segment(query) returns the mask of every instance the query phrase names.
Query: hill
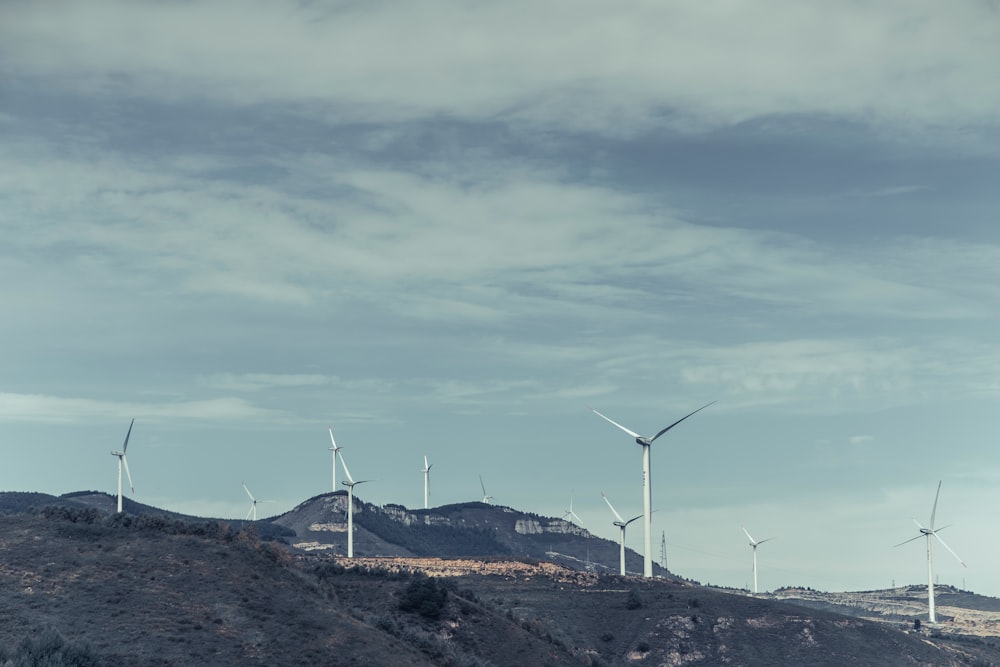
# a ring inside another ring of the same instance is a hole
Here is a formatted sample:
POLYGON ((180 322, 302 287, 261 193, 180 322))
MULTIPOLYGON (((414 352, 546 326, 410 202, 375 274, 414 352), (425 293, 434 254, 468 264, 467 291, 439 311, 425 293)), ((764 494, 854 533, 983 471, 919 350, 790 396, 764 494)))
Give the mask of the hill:
POLYGON ((0 604, 0 659, 33 653, 48 658, 47 664, 154 665, 664 665, 786 665, 985 665, 1000 661, 1000 649, 982 640, 902 632, 887 625, 776 601, 715 591, 686 583, 583 572, 527 558, 459 559, 415 558, 342 559, 326 554, 293 554, 276 541, 262 542, 248 525, 243 531, 214 521, 187 522, 160 516, 106 515, 95 509, 52 506, 31 513, 0 515, 0 604))
MULTIPOLYGON (((619 571, 619 547, 617 543, 595 536, 572 522, 521 511, 508 507, 475 502, 447 505, 429 509, 408 509, 400 505, 376 506, 355 498, 354 519, 355 526, 354 549, 358 556, 428 556, 451 557, 484 556, 512 556, 550 560, 577 569, 615 573, 619 571)), ((325 552, 344 555, 346 551, 347 493, 339 491, 313 497, 270 521, 294 531, 297 537, 288 544, 294 549, 305 552, 325 552)), ((642 572, 642 556, 630 549, 626 549, 627 572, 642 572)), ((654 563, 654 575, 667 576, 669 572, 654 563)))

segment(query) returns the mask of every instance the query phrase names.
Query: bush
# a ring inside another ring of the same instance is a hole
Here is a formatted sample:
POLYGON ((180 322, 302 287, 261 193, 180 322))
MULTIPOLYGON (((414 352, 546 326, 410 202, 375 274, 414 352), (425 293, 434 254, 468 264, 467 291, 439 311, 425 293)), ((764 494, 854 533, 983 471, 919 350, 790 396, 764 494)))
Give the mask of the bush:
POLYGON ((66 641, 59 632, 52 628, 47 628, 34 638, 30 636, 24 638, 13 652, 0 648, 0 659, 5 667, 98 667, 100 661, 89 645, 66 641))
POLYGON ((426 618, 439 619, 447 603, 448 589, 433 578, 425 576, 415 576, 403 592, 399 607, 403 612, 415 612, 426 618))
POLYGON ((630 610, 638 609, 642 607, 642 603, 640 593, 637 588, 632 588, 628 593, 626 604, 626 608, 630 610))

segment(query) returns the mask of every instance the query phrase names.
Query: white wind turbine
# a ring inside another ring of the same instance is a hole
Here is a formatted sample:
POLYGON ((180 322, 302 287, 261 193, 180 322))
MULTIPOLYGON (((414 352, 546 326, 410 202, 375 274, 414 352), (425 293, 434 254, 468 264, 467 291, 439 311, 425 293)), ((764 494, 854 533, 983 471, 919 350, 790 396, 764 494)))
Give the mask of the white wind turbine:
POLYGON ((355 481, 349 472, 342 454, 338 453, 339 458, 345 473, 347 480, 340 483, 348 488, 348 530, 347 553, 347 558, 353 558, 353 490, 355 485, 367 482, 372 480, 363 480, 355 481))
POLYGON ((653 442, 679 423, 715 402, 713 401, 692 412, 661 430, 651 437, 642 436, 614 421, 592 408, 593 412, 633 437, 638 445, 643 447, 643 485, 644 489, 643 506, 644 548, 644 577, 652 577, 651 517, 652 511, 650 469, 650 449, 653 442))
POLYGON ((424 477, 424 509, 428 509, 429 505, 429 472, 432 466, 428 464, 427 456, 424 454, 424 467, 421 471, 424 477))
POLYGON ((569 516, 576 520, 577 525, 582 526, 582 519, 574 512, 573 507, 574 492, 571 490, 571 498, 568 510, 564 514, 561 519, 566 520, 569 516))
POLYGON ((626 553, 625 542, 626 529, 628 525, 642 517, 644 515, 638 515, 626 521, 617 511, 610 502, 606 495, 602 492, 601 494, 616 518, 612 525, 620 527, 620 574, 624 576, 626 574, 625 563, 625 557, 626 553))
POLYGON ((122 477, 122 468, 124 467, 133 495, 134 493, 134 486, 132 481, 125 454, 128 446, 130 434, 134 423, 134 417, 131 422, 121 451, 111 451, 111 455, 118 457, 118 471, 117 494, 117 512, 122 514, 123 508, 122 477))
POLYGON ((968 567, 947 544, 939 537, 938 532, 949 526, 934 529, 937 502, 942 482, 939 481, 930 519, 930 525, 927 529, 919 524, 914 517, 913 521, 918 527, 920 534, 896 545, 897 547, 921 538, 926 538, 927 555, 929 623, 936 623, 935 604, 935 598, 932 563, 932 537, 942 544, 959 562, 964 567, 968 567))
POLYGON ((479 477, 481 483, 481 487, 483 492, 483 498, 481 502, 485 504, 490 504, 490 500, 494 497, 487 494, 481 473, 479 477))
POLYGON ((328 448, 332 453, 332 489, 335 493, 337 489, 336 482, 336 462, 338 453, 342 448, 336 445, 332 431, 332 426, 327 430, 329 430, 332 446, 328 448))
POLYGON ((272 502, 274 501, 267 500, 261 501, 256 499, 249 490, 245 483, 241 483, 246 493, 252 502, 251 506, 245 518, 245 520, 252 518, 253 521, 257 521, 257 504, 260 502, 272 502))
POLYGON ((741 528, 750 541, 749 543, 752 549, 753 555, 753 568, 754 594, 758 593, 757 561, 757 547, 761 544, 776 539, 772 537, 757 541, 750 534, 742 525, 741 528))

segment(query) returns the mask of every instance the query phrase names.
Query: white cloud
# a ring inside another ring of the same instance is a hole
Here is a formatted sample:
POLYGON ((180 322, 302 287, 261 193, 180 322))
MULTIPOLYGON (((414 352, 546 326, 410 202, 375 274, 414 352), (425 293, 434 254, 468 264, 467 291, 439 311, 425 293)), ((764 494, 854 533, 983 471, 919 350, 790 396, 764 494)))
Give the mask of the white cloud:
POLYGON ((335 378, 314 374, 276 374, 254 373, 236 374, 226 373, 213 375, 201 378, 200 382, 204 385, 221 390, 254 392, 274 388, 303 387, 312 387, 330 384, 335 378))
POLYGON ((579 2, 569 6, 522 3, 479 4, 371 2, 317 10, 283 3, 73 3, 7 6, 0 31, 9 75, 44 78, 100 94, 140 95, 171 100, 206 98, 218 104, 247 105, 278 102, 337 120, 400 120, 440 115, 476 120, 510 119, 524 123, 616 133, 666 124, 695 128, 731 124, 772 114, 817 113, 919 126, 993 124, 1000 97, 997 87, 984 86, 1000 56, 1000 30, 995 6, 985 1, 944 6, 930 1, 825 4, 784 1, 763 5, 717 0, 708 2, 620 3, 579 2))
POLYGON ((282 417, 283 412, 259 407, 237 398, 223 398, 181 401, 165 403, 136 403, 34 394, 0 393, 0 421, 53 422, 69 423, 83 421, 136 418, 141 419, 168 420, 172 419, 217 420, 274 419, 282 417))

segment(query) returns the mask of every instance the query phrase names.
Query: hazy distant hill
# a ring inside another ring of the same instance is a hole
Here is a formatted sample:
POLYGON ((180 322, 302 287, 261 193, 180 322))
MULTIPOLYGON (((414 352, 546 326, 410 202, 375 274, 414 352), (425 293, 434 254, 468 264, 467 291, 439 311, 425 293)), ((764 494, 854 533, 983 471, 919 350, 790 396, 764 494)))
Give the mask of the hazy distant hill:
POLYGON ((154 515, 109 514, 96 509, 53 505, 44 510, 0 516, 0 664, 35 655, 37 665, 441 665, 445 666, 624 665, 986 665, 1000 662, 1000 650, 978 638, 956 638, 903 632, 887 625, 769 600, 711 590, 685 583, 582 572, 534 561, 412 559, 352 561, 324 554, 291 556, 279 543, 258 541, 252 528, 236 532, 231 523, 191 522, 154 515), (411 569, 454 573, 449 578, 412 575, 411 569))
MULTIPOLYGON (((482 556, 515 556, 550 560, 578 569, 594 569, 610 572, 619 572, 619 547, 617 543, 595 536, 572 522, 520 511, 508 507, 474 502, 449 505, 428 509, 408 509, 400 505, 375 506, 355 498, 354 521, 355 525, 354 548, 357 556, 428 556, 451 557, 482 556)), ((297 550, 346 554, 347 493, 339 491, 310 498, 288 512, 273 518, 273 522, 294 531, 297 536, 288 543, 297 550)), ((626 555, 627 572, 642 572, 642 556, 628 548, 626 555)), ((665 575, 669 573, 654 563, 654 574, 665 575)))

